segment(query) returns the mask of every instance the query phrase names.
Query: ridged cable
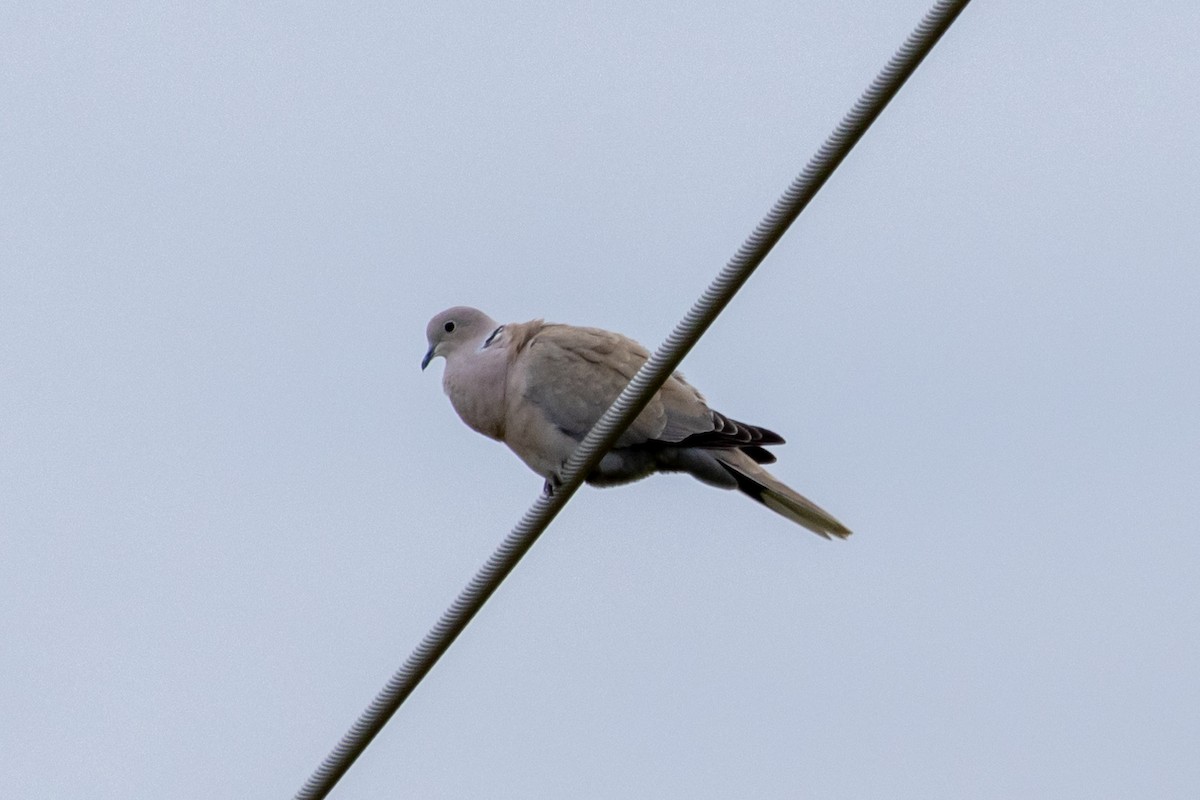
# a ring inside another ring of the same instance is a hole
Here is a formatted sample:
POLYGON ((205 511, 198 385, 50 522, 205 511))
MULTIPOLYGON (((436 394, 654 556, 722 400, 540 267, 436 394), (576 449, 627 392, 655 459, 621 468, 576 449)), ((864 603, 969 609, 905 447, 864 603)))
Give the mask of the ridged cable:
POLYGON ((737 292, 964 8, 970 0, 938 1, 929 11, 740 248, 567 460, 554 493, 540 496, 335 747, 295 796, 297 800, 315 800, 325 797, 548 526, 623 431, 632 422, 737 292))

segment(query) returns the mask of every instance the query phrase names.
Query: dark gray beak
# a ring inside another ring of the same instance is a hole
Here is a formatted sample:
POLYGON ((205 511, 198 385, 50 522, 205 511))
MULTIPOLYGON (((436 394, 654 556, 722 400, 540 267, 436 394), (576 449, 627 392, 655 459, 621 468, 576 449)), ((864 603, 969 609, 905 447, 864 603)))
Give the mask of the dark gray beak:
POLYGON ((429 348, 431 349, 426 353, 421 362, 421 367, 422 371, 426 368, 434 356, 433 348, 429 348))

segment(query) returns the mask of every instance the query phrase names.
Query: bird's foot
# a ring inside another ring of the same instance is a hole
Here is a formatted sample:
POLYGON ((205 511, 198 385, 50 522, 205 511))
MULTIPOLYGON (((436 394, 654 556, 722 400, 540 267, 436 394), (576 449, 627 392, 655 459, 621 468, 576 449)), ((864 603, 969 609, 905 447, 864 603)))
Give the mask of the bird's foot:
POLYGON ((543 493, 548 496, 553 496, 556 489, 562 485, 562 481, 557 471, 550 473, 547 477, 543 487, 543 493))

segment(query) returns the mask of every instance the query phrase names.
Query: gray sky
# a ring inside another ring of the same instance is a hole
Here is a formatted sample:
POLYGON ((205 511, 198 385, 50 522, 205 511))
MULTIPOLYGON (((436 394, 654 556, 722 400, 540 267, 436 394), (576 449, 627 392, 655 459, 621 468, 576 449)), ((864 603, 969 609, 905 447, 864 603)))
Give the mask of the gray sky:
MULTIPOLYGON (((541 478, 457 420, 440 388, 440 366, 420 373, 426 319, 450 304, 475 304, 502 321, 535 317, 618 329, 654 347, 663 338, 923 13, 926 2, 541 5, 415 9, 369 4, 12 4, 0 13, 0 759, 4 797, 290 797, 540 490, 541 478)), ((855 528, 849 542, 824 542, 746 500, 677 476, 579 494, 338 788, 336 797, 1194 798, 1200 790, 1200 535, 1200 159, 1200 7, 1193 3, 978 3, 971 6, 683 367, 717 409, 788 436, 776 473, 855 528)))

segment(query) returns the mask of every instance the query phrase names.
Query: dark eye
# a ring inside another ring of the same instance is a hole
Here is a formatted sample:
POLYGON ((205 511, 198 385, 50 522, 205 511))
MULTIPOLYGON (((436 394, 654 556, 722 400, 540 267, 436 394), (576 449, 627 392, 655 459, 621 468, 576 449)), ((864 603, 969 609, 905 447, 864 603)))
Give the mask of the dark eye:
POLYGON ((447 321, 444 325, 444 330, 448 333, 453 332, 456 326, 453 321, 447 321))

